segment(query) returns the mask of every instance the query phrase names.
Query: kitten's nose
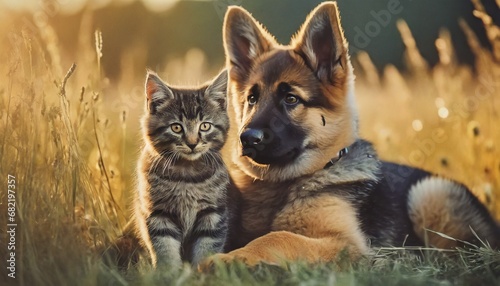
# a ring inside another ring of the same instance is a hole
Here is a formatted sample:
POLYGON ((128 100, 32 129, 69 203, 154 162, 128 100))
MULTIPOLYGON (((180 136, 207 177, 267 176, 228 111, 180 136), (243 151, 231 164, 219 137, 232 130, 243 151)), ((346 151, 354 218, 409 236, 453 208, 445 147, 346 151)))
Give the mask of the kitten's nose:
POLYGON ((197 143, 193 144, 187 144, 188 148, 189 147, 193 152, 194 150, 197 145, 197 143))
POLYGON ((256 129, 248 128, 240 135, 240 139, 244 147, 249 147, 260 144, 264 138, 264 133, 261 129, 256 129))

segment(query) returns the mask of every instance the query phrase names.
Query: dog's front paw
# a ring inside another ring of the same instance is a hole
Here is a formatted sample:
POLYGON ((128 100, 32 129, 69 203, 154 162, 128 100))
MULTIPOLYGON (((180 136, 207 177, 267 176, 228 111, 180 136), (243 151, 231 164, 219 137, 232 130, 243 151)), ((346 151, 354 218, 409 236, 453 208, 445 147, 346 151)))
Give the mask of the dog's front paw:
POLYGON ((202 261, 198 266, 198 271, 203 272, 209 272, 213 271, 216 266, 216 265, 225 264, 229 264, 236 260, 236 259, 233 255, 229 254, 220 253, 211 256, 202 261))
POLYGON ((216 265, 226 264, 226 265, 230 264, 234 262, 240 262, 244 264, 249 267, 253 267, 259 264, 263 263, 271 265, 279 265, 278 261, 271 261, 260 256, 256 253, 253 253, 239 249, 226 254, 222 253, 216 254, 209 257, 199 264, 198 269, 199 271, 206 272, 212 271, 216 265))

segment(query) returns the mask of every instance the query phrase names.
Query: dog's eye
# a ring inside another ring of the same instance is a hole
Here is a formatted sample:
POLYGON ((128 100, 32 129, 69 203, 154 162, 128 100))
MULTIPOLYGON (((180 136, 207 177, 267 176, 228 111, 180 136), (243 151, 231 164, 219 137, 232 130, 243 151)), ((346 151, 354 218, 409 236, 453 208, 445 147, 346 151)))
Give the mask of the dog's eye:
POLYGON ((257 102, 257 97, 254 95, 249 95, 247 98, 247 100, 250 106, 251 105, 255 105, 257 102))
POLYGON ((294 105, 298 103, 299 102, 299 98, 296 96, 292 94, 288 94, 285 98, 285 103, 288 105, 294 105))
POLYGON ((181 125, 176 123, 175 123, 170 126, 172 131, 176 133, 178 133, 182 132, 183 129, 181 125))
POLYGON ((340 65, 341 68, 344 69, 344 67, 342 63, 342 58, 343 57, 339 56, 335 63, 335 65, 340 65))
POLYGON ((211 126, 211 123, 205 122, 203 122, 200 126, 200 130, 202 131, 206 131, 210 130, 211 126))

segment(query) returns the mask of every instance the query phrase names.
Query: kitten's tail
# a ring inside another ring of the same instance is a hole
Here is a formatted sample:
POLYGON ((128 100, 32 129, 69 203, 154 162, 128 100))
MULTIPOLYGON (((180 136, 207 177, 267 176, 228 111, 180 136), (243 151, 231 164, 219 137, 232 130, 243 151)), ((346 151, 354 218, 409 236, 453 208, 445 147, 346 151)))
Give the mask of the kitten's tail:
POLYGON ((140 240, 137 236, 134 225, 133 221, 131 221, 123 228, 122 235, 117 238, 107 249, 102 252, 102 257, 106 264, 110 266, 116 266, 120 270, 124 271, 137 264, 140 258, 144 251, 144 249, 140 242, 140 240))

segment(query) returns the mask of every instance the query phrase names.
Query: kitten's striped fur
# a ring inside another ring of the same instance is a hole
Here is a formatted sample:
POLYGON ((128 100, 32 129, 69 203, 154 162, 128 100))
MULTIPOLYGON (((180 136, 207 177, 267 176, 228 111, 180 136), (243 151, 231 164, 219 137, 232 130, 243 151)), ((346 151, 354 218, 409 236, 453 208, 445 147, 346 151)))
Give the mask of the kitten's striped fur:
POLYGON ((226 240, 228 224, 227 193, 229 182, 229 177, 219 151, 225 143, 229 126, 226 105, 227 74, 224 70, 209 84, 196 88, 174 88, 167 85, 155 73, 148 73, 146 84, 147 106, 142 122, 143 134, 145 145, 138 163, 138 189, 135 205, 136 226, 143 241, 151 256, 153 265, 164 264, 180 266, 184 260, 196 265, 209 254, 222 251, 226 240))

